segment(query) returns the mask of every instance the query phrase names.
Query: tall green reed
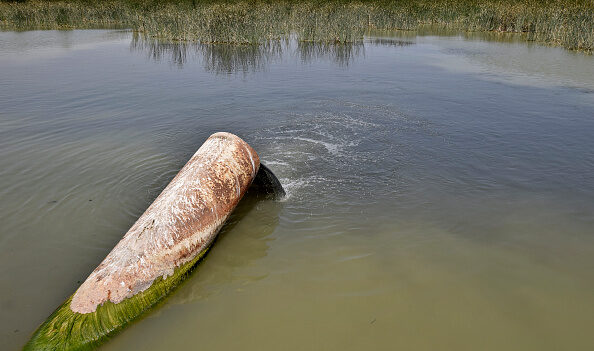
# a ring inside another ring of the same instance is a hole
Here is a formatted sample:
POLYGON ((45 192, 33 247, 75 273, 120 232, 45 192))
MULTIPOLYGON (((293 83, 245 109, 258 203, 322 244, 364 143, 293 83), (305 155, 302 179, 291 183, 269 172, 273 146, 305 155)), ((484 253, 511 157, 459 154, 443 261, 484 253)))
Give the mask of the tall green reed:
POLYGON ((80 0, 31 0, 24 2, 0 2, 0 26, 5 29, 47 29, 127 27, 144 36, 170 40, 183 40, 207 43, 261 43, 287 37, 293 34, 301 41, 330 42, 345 43, 359 41, 368 30, 389 30, 398 29, 413 30, 429 24, 437 27, 470 31, 488 31, 496 33, 519 33, 527 40, 590 52, 594 51, 594 2, 587 0, 436 0, 360 0, 280 0, 276 1, 256 0, 126 0, 84 1, 80 0))

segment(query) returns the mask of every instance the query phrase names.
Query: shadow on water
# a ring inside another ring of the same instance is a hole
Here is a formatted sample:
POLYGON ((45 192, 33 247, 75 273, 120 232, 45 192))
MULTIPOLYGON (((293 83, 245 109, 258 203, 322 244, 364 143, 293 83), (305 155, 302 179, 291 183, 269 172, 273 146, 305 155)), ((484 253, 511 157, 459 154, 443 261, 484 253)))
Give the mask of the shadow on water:
POLYGON ((171 304, 181 304, 202 299, 218 291, 220 287, 240 280, 244 284, 248 282, 263 279, 259 276, 245 276, 237 271, 266 256, 269 248, 269 236, 273 233, 279 222, 279 215, 283 207, 283 201, 273 201, 268 198, 253 191, 248 191, 237 207, 230 216, 220 231, 207 257, 197 268, 201 273, 189 277, 167 302, 171 304))
POLYGON ((294 38, 283 40, 272 40, 259 44, 247 44, 243 45, 229 44, 204 44, 196 42, 180 42, 164 41, 147 37, 134 33, 130 45, 131 51, 145 53, 148 58, 157 62, 167 61, 180 68, 193 61, 201 62, 205 70, 217 74, 245 73, 264 70, 270 63, 281 59, 285 54, 292 54, 299 58, 302 63, 306 64, 323 60, 329 60, 341 67, 346 67, 360 57, 365 57, 365 44, 399 47, 413 45, 414 41, 389 38, 370 38, 364 41, 349 43, 319 42, 298 41, 294 38))

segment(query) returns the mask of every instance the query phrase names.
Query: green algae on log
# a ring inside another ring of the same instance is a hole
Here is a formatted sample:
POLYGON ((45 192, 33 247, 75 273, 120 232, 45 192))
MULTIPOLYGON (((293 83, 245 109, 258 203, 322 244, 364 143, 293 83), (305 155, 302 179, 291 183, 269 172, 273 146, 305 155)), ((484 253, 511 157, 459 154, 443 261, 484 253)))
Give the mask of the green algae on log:
POLYGON ((23 350, 90 350, 98 346, 110 336, 116 333, 159 302, 175 288, 187 276, 208 250, 208 247, 193 260, 176 269, 174 274, 166 279, 158 278, 150 288, 118 303, 107 302, 97 308, 95 312, 84 314, 73 312, 70 307, 72 296, 65 301, 37 330, 23 350))
MULTIPOLYGON (((107 256, 70 298, 65 301, 37 330, 25 346, 24 350, 86 350, 94 348, 159 302, 179 284, 206 253, 223 224, 257 176, 261 176, 259 156, 249 145, 237 136, 227 133, 214 133, 207 140, 136 222, 107 256)), ((272 183, 268 177, 274 177, 276 190, 282 193, 282 188, 272 173, 267 169, 265 185, 272 183)))

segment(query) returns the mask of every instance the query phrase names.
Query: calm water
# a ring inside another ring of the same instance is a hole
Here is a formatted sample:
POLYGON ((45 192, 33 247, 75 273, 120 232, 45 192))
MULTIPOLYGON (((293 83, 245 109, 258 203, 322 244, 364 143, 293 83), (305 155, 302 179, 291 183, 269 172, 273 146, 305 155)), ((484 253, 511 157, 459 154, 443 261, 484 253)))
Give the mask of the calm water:
POLYGON ((1 349, 18 350, 37 326, 81 283, 211 133, 226 130, 240 135, 256 149, 285 185, 289 196, 282 202, 244 202, 202 265, 165 303, 101 347, 107 350, 389 350, 594 350, 594 57, 525 43, 509 38, 376 33, 358 45, 320 46, 285 42, 262 46, 183 46, 143 41, 124 31, 49 31, 45 32, 0 33, 0 331, 1 349))

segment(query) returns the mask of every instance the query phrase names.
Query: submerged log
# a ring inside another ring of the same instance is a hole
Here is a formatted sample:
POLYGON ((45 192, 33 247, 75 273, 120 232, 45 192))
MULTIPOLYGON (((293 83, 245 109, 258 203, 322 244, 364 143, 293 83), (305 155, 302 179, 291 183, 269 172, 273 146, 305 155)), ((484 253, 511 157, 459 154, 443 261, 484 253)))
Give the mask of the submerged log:
POLYGON ((74 350, 89 349, 99 344, 161 300, 180 282, 207 251, 225 221, 253 182, 265 192, 284 194, 279 182, 269 170, 259 172, 261 166, 257 153, 245 142, 237 136, 227 133, 216 133, 209 137, 201 147, 129 230, 121 240, 71 297, 42 324, 25 347, 25 350, 74 350), (266 178, 254 182, 256 175, 266 178))

